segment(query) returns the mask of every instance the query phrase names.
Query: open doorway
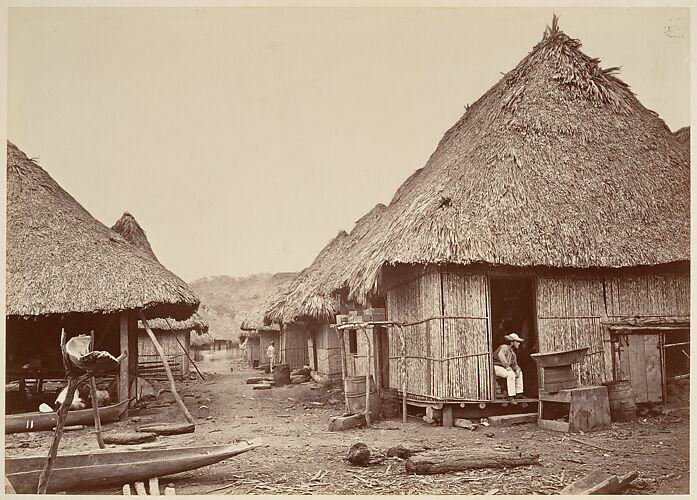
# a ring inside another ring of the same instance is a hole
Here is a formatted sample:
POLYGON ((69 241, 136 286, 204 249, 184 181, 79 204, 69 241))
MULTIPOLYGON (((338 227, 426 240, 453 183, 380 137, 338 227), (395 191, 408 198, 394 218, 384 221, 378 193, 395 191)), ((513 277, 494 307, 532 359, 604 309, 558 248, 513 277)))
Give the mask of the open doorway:
MULTIPOLYGON (((494 350, 506 341, 503 336, 515 332, 526 341, 520 347, 517 353, 517 360, 523 374, 524 386, 524 396, 537 399, 538 390, 537 366, 529 354, 538 352, 538 344, 536 328, 534 277, 490 277, 490 283, 492 341, 494 350)), ((506 397, 505 391, 496 390, 497 399, 506 397)), ((497 385, 503 379, 497 379, 497 385)))

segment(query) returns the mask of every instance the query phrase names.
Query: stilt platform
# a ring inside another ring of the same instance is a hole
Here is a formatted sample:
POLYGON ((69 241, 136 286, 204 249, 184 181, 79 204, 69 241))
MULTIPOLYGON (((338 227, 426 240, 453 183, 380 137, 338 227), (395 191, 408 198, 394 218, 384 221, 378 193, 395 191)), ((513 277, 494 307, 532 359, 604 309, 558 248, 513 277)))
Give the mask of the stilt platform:
POLYGON ((476 420, 486 417, 530 413, 538 412, 538 398, 518 398, 513 403, 507 399, 487 401, 423 401, 407 399, 407 405, 413 408, 425 408, 427 417, 436 420, 441 420, 443 427, 452 427, 454 418, 462 418, 476 420))

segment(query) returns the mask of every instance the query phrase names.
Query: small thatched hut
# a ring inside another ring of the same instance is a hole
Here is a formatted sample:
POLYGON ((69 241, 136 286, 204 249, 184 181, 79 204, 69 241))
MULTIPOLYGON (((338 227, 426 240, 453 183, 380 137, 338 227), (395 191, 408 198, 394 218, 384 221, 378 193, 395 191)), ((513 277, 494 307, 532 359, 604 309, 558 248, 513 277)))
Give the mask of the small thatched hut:
POLYGON ((25 364, 40 365, 44 376, 54 372, 56 377, 63 373, 59 345, 62 328, 69 336, 94 330, 96 347, 117 355, 125 349, 130 353, 128 363, 123 363, 118 377, 117 396, 120 401, 129 397, 130 381, 136 377, 137 343, 137 314, 140 310, 146 318, 171 317, 178 319, 189 318, 200 302, 186 284, 150 256, 95 219, 73 198, 54 181, 51 176, 12 144, 8 142, 7 173, 6 335, 7 349, 6 369, 8 381, 15 375, 14 371, 25 364))
MULTIPOLYGON (((147 322, 158 340, 167 358, 172 372, 175 378, 183 379, 189 376, 189 360, 191 333, 202 334, 208 331, 208 326, 203 318, 197 312, 189 318, 182 321, 178 321, 171 318, 158 318, 147 322)), ((148 379, 165 379, 166 375, 160 358, 141 321, 138 321, 138 366, 139 376, 148 379)), ((128 212, 124 212, 121 218, 112 226, 113 230, 120 234, 133 245, 139 248, 157 262, 159 261, 153 251, 145 232, 134 217, 128 212)))
POLYGON ((307 352, 306 345, 299 345, 300 343, 283 335, 279 324, 264 320, 264 312, 278 297, 284 293, 289 285, 296 277, 298 273, 278 273, 273 276, 273 286, 266 295, 261 297, 253 308, 245 314, 239 328, 244 331, 247 339, 245 346, 247 354, 247 361, 253 366, 267 364, 266 351, 271 342, 275 342, 277 357, 281 362, 289 364, 291 369, 302 368, 307 362, 307 352))
POLYGON ((274 321, 283 325, 283 331, 306 332, 309 342, 310 363, 314 370, 335 379, 341 378, 341 357, 343 353, 347 375, 363 374, 367 371, 368 353, 368 345, 364 337, 355 331, 350 331, 343 337, 344 347, 340 343, 340 338, 330 325, 335 321, 336 315, 353 307, 346 299, 346 269, 345 262, 353 259, 352 252, 359 246, 369 229, 374 225, 386 208, 383 204, 379 204, 357 221, 350 234, 342 231, 324 247, 309 267, 304 270, 289 287, 288 291, 270 306, 266 313, 266 321, 274 321))
MULTIPOLYGON (((537 373, 528 353, 590 347, 578 373, 585 385, 629 378, 639 402, 664 400, 667 382, 689 363, 675 346, 689 341, 689 259, 690 213, 689 154, 656 114, 642 106, 625 83, 580 50, 581 43, 558 30, 556 18, 532 52, 477 101, 445 135, 423 169, 408 180, 356 250, 349 266, 350 299, 368 304, 373 296, 385 297, 388 320, 406 323, 406 392, 411 403, 484 403, 496 400, 492 353, 507 332, 515 331, 527 339, 520 356, 528 396, 537 396, 537 373)), ((381 347, 390 353, 385 371, 390 387, 400 389, 403 378, 398 366, 401 348, 397 335, 390 335, 381 347)))

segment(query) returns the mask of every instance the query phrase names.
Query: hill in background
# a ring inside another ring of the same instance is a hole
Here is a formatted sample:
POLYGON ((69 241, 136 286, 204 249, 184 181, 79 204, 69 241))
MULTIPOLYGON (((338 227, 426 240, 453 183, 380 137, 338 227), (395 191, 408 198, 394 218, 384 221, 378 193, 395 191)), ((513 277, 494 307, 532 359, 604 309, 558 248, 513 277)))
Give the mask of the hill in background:
POLYGON ((237 341, 241 332, 240 324, 246 312, 250 310, 265 296, 277 288, 281 282, 289 276, 295 277, 298 273, 280 273, 274 274, 264 273, 243 277, 219 276, 207 277, 194 281, 188 284, 201 300, 199 312, 209 325, 209 333, 215 339, 237 341))

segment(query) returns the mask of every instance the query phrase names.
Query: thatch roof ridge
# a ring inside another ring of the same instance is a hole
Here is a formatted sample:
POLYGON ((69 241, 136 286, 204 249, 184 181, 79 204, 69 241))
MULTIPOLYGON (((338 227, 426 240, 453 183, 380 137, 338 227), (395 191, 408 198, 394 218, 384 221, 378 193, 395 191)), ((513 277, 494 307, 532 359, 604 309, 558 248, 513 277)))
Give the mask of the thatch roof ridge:
POLYGON ((660 118, 637 100, 627 85, 614 75, 616 68, 601 70, 599 61, 580 52, 580 43, 559 31, 556 17, 540 43, 511 71, 468 108, 460 120, 446 132, 423 169, 412 177, 371 230, 349 265, 350 297, 364 303, 376 285, 379 271, 385 263, 486 263, 498 265, 582 268, 651 265, 689 259, 689 156, 660 118))
POLYGON ((319 253, 308 267, 302 271, 290 285, 284 294, 269 303, 264 313, 264 317, 267 323, 286 324, 302 316, 318 318, 329 318, 334 314, 338 305, 336 299, 332 294, 336 288, 332 283, 339 274, 343 252, 349 240, 349 235, 344 231, 340 231, 319 253))
POLYGON ((279 324, 265 319, 265 311, 286 292, 288 288, 297 277, 299 273, 286 272, 282 273, 277 273, 272 277, 276 283, 274 288, 270 290, 267 294, 259 298, 255 306, 244 314, 240 325, 240 329, 246 332, 247 336, 254 337, 258 336, 258 330, 275 331, 280 331, 279 324))
POLYGON ((169 316, 180 318, 189 317, 197 308, 199 301, 185 282, 113 231, 94 218, 44 170, 8 140, 7 151, 6 316, 28 316, 76 313, 107 313, 142 308, 146 317, 169 316))
POLYGON ((159 262, 149 242, 145 232, 130 212, 125 211, 121 217, 112 227, 112 229, 122 235, 129 242, 147 253, 155 260, 159 262))
MULTIPOLYGON (((159 261, 154 253, 144 230, 137 221, 133 215, 125 211, 121 218, 112 226, 112 230, 118 233, 122 236, 130 243, 148 255, 154 260, 159 263, 159 261)), ((189 330, 195 330, 199 335, 208 331, 208 324, 197 311, 193 315, 186 319, 182 320, 176 320, 172 318, 154 318, 148 321, 150 328, 154 330, 166 331, 189 330)), ((138 324, 138 329, 145 329, 142 323, 139 319, 138 324)))

